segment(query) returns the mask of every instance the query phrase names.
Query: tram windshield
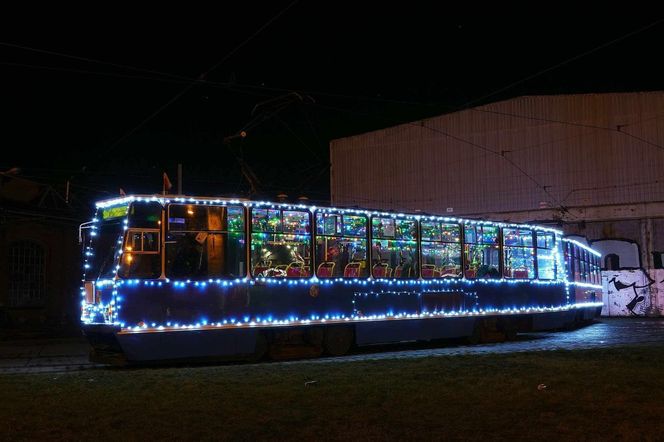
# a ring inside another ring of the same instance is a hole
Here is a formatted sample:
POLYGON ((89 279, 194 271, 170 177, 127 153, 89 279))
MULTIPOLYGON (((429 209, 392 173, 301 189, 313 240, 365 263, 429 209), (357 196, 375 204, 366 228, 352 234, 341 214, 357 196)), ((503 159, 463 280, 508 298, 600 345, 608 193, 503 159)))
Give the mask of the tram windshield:
POLYGON ((102 209, 99 214, 101 221, 98 228, 92 231, 90 244, 85 253, 88 257, 85 275, 85 280, 93 280, 99 278, 111 278, 114 276, 121 249, 120 246, 124 229, 123 221, 128 211, 128 205, 125 204, 102 209))
POLYGON ((90 248, 86 253, 91 254, 91 259, 87 260, 89 266, 86 270, 86 280, 93 280, 99 278, 113 277, 119 253, 119 243, 121 240, 123 232, 123 225, 121 219, 116 221, 102 222, 95 236, 92 237, 90 248))

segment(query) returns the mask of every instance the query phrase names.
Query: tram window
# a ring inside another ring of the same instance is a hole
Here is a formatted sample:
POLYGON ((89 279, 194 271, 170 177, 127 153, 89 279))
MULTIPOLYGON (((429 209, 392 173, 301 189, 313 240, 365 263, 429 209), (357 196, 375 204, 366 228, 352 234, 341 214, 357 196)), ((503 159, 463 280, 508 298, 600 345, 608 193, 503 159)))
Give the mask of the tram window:
POLYGON ((174 278, 192 278, 196 279, 225 277, 230 278, 243 277, 246 272, 244 220, 244 207, 233 207, 187 204, 175 204, 168 207, 168 224, 169 228, 166 244, 166 276, 174 278))
POLYGON ((564 256, 566 272, 566 276, 568 281, 574 281, 573 254, 573 248, 571 243, 565 241, 564 246, 564 256))
POLYGON ((124 233, 124 227, 122 223, 117 220, 102 222, 97 235, 93 237, 90 246, 93 251, 92 262, 90 267, 85 273, 90 279, 100 277, 111 278, 115 276, 118 260, 121 255, 121 249, 118 245, 118 241, 124 233))
POLYGON ((281 214, 281 210, 275 209, 252 209, 252 232, 282 232, 281 214))
POLYGON ((316 217, 316 264, 316 275, 320 278, 336 277, 359 278, 368 277, 367 256, 367 217, 363 215, 338 214, 317 212, 316 217))
POLYGON ((366 216, 362 215, 343 215, 343 229, 344 235, 352 236, 357 237, 361 237, 366 236, 367 232, 367 220, 366 216))
POLYGON ((571 252, 572 250, 572 255, 574 274, 574 278, 573 280, 578 282, 581 281, 582 268, 581 267, 580 251, 579 247, 572 243, 571 252))
POLYGON ((537 275, 538 279, 547 280, 555 279, 556 275, 555 248, 555 237, 554 233, 548 232, 536 232, 537 240, 537 275))
POLYGON ((504 228, 503 233, 504 275, 506 278, 525 279, 531 279, 535 278, 533 239, 533 230, 516 228, 504 228))
POLYGON ((123 252, 118 272, 118 276, 122 278, 158 278, 161 274, 160 238, 160 234, 158 230, 151 230, 129 229, 125 237, 123 252))
POLYGON ((339 214, 327 214, 317 213, 316 218, 316 233, 319 235, 342 235, 342 216, 339 214))
POLYGON ((283 211, 283 233, 304 234, 310 234, 309 213, 305 212, 295 211, 283 211))
POLYGON ((499 228, 494 226, 480 225, 464 225, 464 253, 466 266, 464 274, 466 278, 500 278, 499 263, 499 253, 498 238, 499 228))
POLYGON ((592 283, 597 284, 601 284, 601 277, 599 269, 599 258, 595 255, 591 255, 592 265, 592 283))
POLYGON ((221 230, 222 221, 222 217, 225 212, 226 208, 221 206, 202 206, 190 204, 191 205, 174 205, 170 206, 168 219, 169 231, 198 231, 221 230))
POLYGON ((419 273, 419 252, 417 244, 417 221, 406 219, 372 217, 372 276, 376 278, 410 278, 417 277, 419 273))
POLYGON ((279 209, 259 209, 252 209, 251 261, 252 277, 287 277, 298 278, 311 276, 311 258, 310 254, 311 240, 310 215, 308 211, 285 210, 279 209))
POLYGON ((422 272, 422 278, 456 277, 461 276, 461 259, 460 226, 457 224, 448 224, 438 221, 422 220, 421 224, 422 272))
POLYGON ((129 227, 149 228, 153 228, 157 229, 160 228, 161 222, 162 207, 160 203, 156 202, 139 202, 137 203, 132 203, 128 211, 128 223, 129 227))

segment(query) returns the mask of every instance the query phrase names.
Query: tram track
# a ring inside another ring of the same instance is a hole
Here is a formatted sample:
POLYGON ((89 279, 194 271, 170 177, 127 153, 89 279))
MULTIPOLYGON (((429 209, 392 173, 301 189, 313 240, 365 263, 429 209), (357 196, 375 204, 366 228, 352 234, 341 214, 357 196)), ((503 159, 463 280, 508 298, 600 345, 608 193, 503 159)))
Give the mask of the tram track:
MULTIPOLYGON (((280 361, 257 363, 290 364, 316 363, 323 364, 390 359, 413 359, 427 357, 503 353, 538 352, 561 350, 577 350, 623 346, 656 345, 664 344, 664 320, 660 319, 643 320, 639 319, 608 319, 604 318, 591 325, 567 332, 551 333, 534 333, 519 335, 514 341, 494 344, 468 345, 450 342, 445 345, 418 343, 406 343, 374 346, 356 349, 344 356, 297 359, 280 361)), ((31 350, 25 345, 15 349, 7 348, 0 355, 0 375, 78 372, 93 369, 107 369, 107 365, 89 362, 87 353, 83 351, 87 344, 76 343, 70 347, 73 352, 69 353, 40 343, 31 350)), ((169 366, 205 366, 211 363, 184 362, 169 366)))

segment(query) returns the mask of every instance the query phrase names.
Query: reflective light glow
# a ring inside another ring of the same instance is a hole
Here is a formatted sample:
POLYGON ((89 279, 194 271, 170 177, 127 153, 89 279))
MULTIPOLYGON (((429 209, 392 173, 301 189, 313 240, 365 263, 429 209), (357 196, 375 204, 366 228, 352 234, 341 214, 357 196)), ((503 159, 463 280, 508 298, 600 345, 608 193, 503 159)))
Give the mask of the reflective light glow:
POLYGON ((564 242, 568 242, 574 244, 579 247, 598 257, 600 257, 603 255, 599 252, 594 250, 588 246, 581 243, 573 239, 566 238, 562 238, 564 242))

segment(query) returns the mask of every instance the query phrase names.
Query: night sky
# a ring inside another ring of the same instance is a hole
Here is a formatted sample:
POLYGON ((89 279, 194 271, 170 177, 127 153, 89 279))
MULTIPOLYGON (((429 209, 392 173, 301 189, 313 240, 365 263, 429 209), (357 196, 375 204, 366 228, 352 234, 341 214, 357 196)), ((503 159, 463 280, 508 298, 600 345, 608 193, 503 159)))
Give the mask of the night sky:
POLYGON ((329 140, 520 95, 655 90, 664 90, 661 50, 664 34, 663 14, 636 7, 634 12, 597 3, 585 9, 557 3, 533 3, 533 8, 509 7, 455 9, 414 2, 393 6, 381 1, 363 7, 357 2, 274 2, 227 6, 142 10, 127 8, 28 11, 3 14, 0 47, 2 146, 0 172, 19 166, 21 175, 62 189, 68 179, 81 202, 118 194, 120 187, 127 192, 159 193, 164 170, 175 185, 177 163, 184 164, 184 190, 186 194, 248 196, 250 187, 239 166, 256 176, 257 197, 273 198, 283 190, 293 199, 303 194, 315 201, 329 198, 329 140), (236 136, 245 129, 246 138, 236 136))

